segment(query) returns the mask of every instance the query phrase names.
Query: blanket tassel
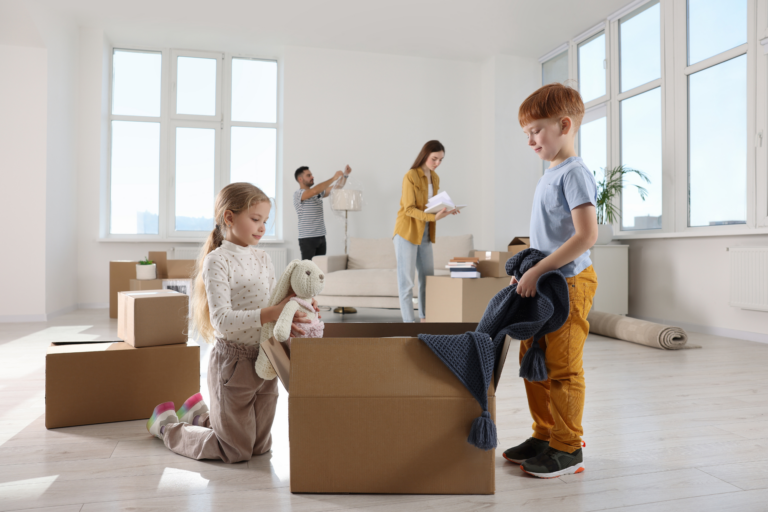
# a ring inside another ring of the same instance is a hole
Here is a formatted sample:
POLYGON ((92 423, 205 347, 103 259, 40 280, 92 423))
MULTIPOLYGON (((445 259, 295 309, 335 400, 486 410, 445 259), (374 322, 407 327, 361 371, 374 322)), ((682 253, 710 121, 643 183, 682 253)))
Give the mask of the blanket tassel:
POLYGON ((544 352, 538 342, 534 340, 531 346, 524 355, 520 365, 519 376, 531 382, 538 382, 547 380, 548 376, 547 371, 544 352))
POLYGON ((496 447, 498 443, 496 426, 493 421, 488 411, 484 411, 480 417, 476 418, 473 422, 469 436, 467 440, 472 445, 484 450, 490 450, 496 447))

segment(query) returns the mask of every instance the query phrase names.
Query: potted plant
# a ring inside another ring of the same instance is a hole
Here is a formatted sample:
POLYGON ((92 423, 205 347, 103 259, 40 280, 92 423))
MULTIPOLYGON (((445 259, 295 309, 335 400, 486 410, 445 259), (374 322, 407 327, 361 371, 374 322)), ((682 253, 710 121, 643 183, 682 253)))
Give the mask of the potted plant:
POLYGON ((136 267, 136 273, 137 279, 142 280, 151 280, 156 279, 156 264, 152 261, 147 258, 143 259, 145 260, 140 260, 136 267))
MULTIPOLYGON (((613 199, 622 192, 624 184, 624 177, 629 174, 636 174, 644 183, 649 184, 650 180, 645 172, 622 165, 617 167, 604 170, 604 177, 603 181, 597 181, 597 177, 594 171, 597 183, 597 203, 596 207, 598 228, 598 237, 596 245, 604 245, 610 243, 613 237, 613 228, 612 224, 621 218, 621 210, 614 205, 613 199)), ((643 202, 648 194, 647 189, 640 185, 634 184, 643 202)))

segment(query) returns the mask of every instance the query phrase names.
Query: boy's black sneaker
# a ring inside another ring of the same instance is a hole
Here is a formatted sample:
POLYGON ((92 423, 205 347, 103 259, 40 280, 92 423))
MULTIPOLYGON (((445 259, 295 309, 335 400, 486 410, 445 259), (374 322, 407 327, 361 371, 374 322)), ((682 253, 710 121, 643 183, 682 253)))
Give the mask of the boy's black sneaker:
POLYGON ((543 453, 533 458, 525 460, 520 466, 523 471, 539 478, 554 478, 566 475, 580 473, 585 470, 581 448, 572 453, 563 452, 550 447, 543 453))
POLYGON ((509 449, 502 454, 504 458, 509 461, 516 464, 520 464, 524 461, 542 454, 549 448, 549 442, 541 440, 532 437, 519 445, 509 449))

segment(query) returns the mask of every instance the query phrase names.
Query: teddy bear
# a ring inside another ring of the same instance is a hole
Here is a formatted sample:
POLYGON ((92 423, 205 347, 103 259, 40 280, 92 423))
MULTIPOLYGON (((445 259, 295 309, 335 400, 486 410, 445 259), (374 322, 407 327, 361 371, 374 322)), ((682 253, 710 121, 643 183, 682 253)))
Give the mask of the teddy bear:
POLYGON ((316 264, 309 260, 293 260, 289 264, 279 280, 270 298, 268 305, 274 306, 280 303, 291 293, 296 293, 285 306, 277 322, 270 322, 262 325, 260 340, 260 350, 255 364, 257 376, 269 381, 275 378, 276 374, 262 346, 268 340, 273 337, 279 342, 289 341, 294 314, 298 311, 303 311, 311 322, 300 324, 306 334, 301 337, 318 338, 323 337, 324 323, 319 318, 311 304, 311 300, 322 291, 324 284, 324 274, 316 264))

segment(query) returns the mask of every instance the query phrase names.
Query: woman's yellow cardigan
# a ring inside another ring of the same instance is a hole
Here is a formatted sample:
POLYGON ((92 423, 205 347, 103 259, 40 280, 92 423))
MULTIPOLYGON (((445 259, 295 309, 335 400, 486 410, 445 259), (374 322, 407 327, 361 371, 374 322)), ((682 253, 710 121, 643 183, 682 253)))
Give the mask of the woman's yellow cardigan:
MULTIPOLYGON (((429 237, 431 242, 435 243, 436 230, 435 214, 428 214, 424 212, 428 199, 428 180, 421 168, 408 170, 403 180, 401 200, 393 235, 399 235, 404 239, 415 245, 420 245, 423 236, 426 223, 429 222, 429 237)), ((434 195, 438 194, 439 184, 439 177, 436 172, 432 170, 431 175, 434 195)))

